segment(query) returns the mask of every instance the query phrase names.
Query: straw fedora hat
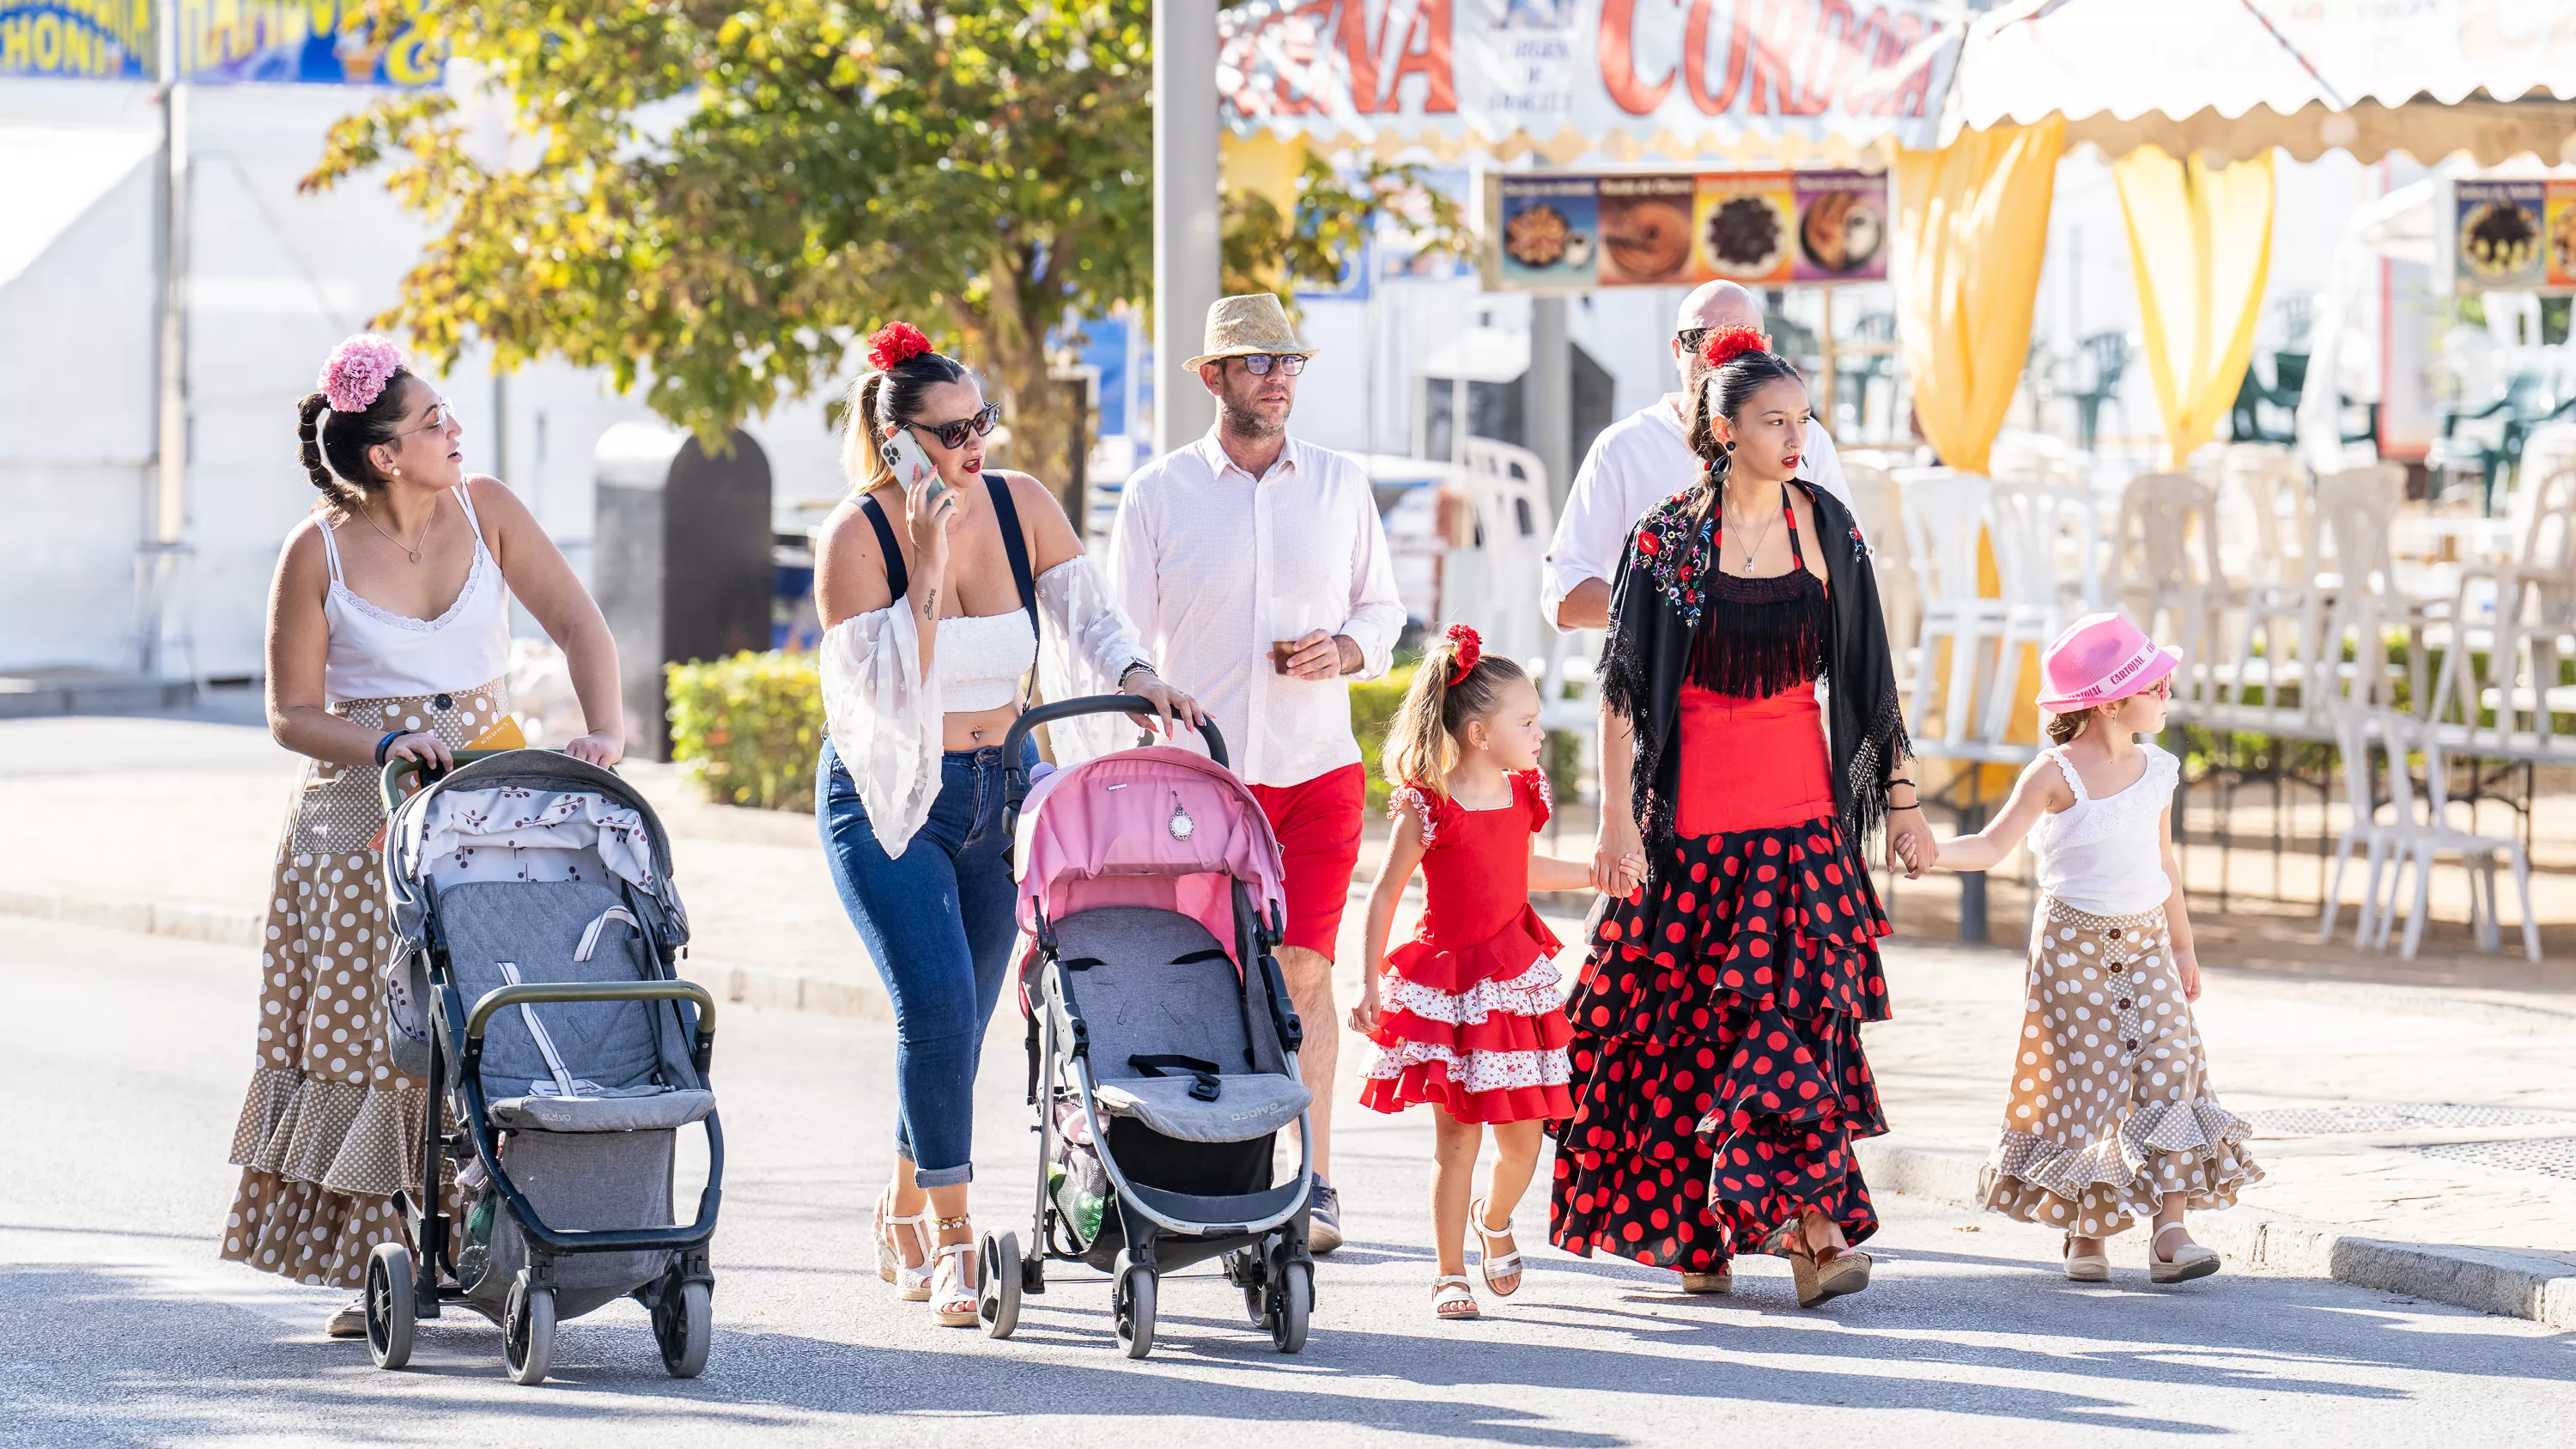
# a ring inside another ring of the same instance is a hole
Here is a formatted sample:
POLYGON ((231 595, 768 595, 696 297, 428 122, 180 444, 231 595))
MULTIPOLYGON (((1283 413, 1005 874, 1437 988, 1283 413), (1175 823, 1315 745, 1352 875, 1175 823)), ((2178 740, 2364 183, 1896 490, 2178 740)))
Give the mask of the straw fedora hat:
POLYGON ((1223 297, 1208 309, 1202 353, 1187 360, 1185 366, 1193 371, 1212 360, 1256 354, 1286 354, 1311 357, 1320 350, 1298 338, 1278 297, 1270 292, 1223 297))

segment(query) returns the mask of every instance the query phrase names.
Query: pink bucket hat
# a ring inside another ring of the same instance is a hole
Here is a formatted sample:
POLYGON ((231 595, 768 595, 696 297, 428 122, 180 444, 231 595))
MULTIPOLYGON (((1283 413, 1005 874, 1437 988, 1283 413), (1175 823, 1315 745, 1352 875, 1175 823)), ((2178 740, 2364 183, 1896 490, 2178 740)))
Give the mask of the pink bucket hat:
POLYGON ((2042 683, 2036 704, 2056 715, 2113 703, 2146 690, 2173 673, 2183 656, 2179 648, 2158 646, 2124 616, 2104 611, 2082 617, 2051 643, 2041 656, 2042 683))

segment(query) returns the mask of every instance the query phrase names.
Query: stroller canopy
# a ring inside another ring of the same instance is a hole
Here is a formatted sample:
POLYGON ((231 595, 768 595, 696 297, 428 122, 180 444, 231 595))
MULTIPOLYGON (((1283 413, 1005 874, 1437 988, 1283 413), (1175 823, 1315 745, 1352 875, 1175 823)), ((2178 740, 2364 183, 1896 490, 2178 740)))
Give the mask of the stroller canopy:
POLYGON ((1054 920, 1103 906, 1144 906, 1178 911, 1197 920, 1234 955, 1233 885, 1240 882, 1263 916, 1275 924, 1284 921, 1279 851, 1260 804, 1231 772, 1202 755, 1170 746, 1151 746, 1099 758, 1052 773, 1033 788, 1021 819, 1019 923, 1032 931, 1041 916, 1054 920))

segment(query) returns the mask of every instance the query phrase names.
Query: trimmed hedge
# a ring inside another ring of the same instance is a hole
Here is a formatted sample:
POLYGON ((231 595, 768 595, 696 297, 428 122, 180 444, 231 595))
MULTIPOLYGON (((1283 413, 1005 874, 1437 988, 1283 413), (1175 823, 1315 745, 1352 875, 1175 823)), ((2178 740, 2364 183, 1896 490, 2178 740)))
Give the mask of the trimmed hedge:
POLYGON ((673 761, 687 763, 710 801, 774 809, 812 810, 815 771, 824 735, 824 709, 813 654, 744 651, 723 659, 668 665, 665 669, 673 761))
MULTIPOLYGON (((811 811, 814 773, 824 734, 824 712, 813 654, 745 651, 723 659, 665 666, 673 761, 686 763, 708 798, 716 803, 811 811)), ((1353 728, 1362 752, 1372 818, 1386 811, 1390 789, 1380 773, 1380 749, 1417 666, 1408 659, 1380 680, 1355 682, 1350 687, 1353 728)), ((1565 731, 1551 732, 1543 761, 1558 800, 1575 800, 1576 738, 1565 731)))

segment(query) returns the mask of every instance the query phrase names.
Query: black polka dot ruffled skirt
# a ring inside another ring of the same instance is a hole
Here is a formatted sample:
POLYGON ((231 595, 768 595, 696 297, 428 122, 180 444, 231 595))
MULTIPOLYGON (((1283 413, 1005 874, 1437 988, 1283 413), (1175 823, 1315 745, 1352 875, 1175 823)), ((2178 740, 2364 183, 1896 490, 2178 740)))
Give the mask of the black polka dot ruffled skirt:
POLYGON ((1828 815, 1794 826, 1677 838, 1659 852, 1644 888, 1604 910, 1580 986, 1568 1007, 1574 1115, 1558 1123, 1550 1233, 1557 1246, 1582 1255, 1597 1250, 1684 1272, 1714 1272, 1811 1206, 1831 1217, 1856 1244, 1878 1225, 1850 1143, 1887 1130, 1858 1029, 1889 1014, 1876 943, 1889 929, 1865 867, 1838 820, 1828 815))

